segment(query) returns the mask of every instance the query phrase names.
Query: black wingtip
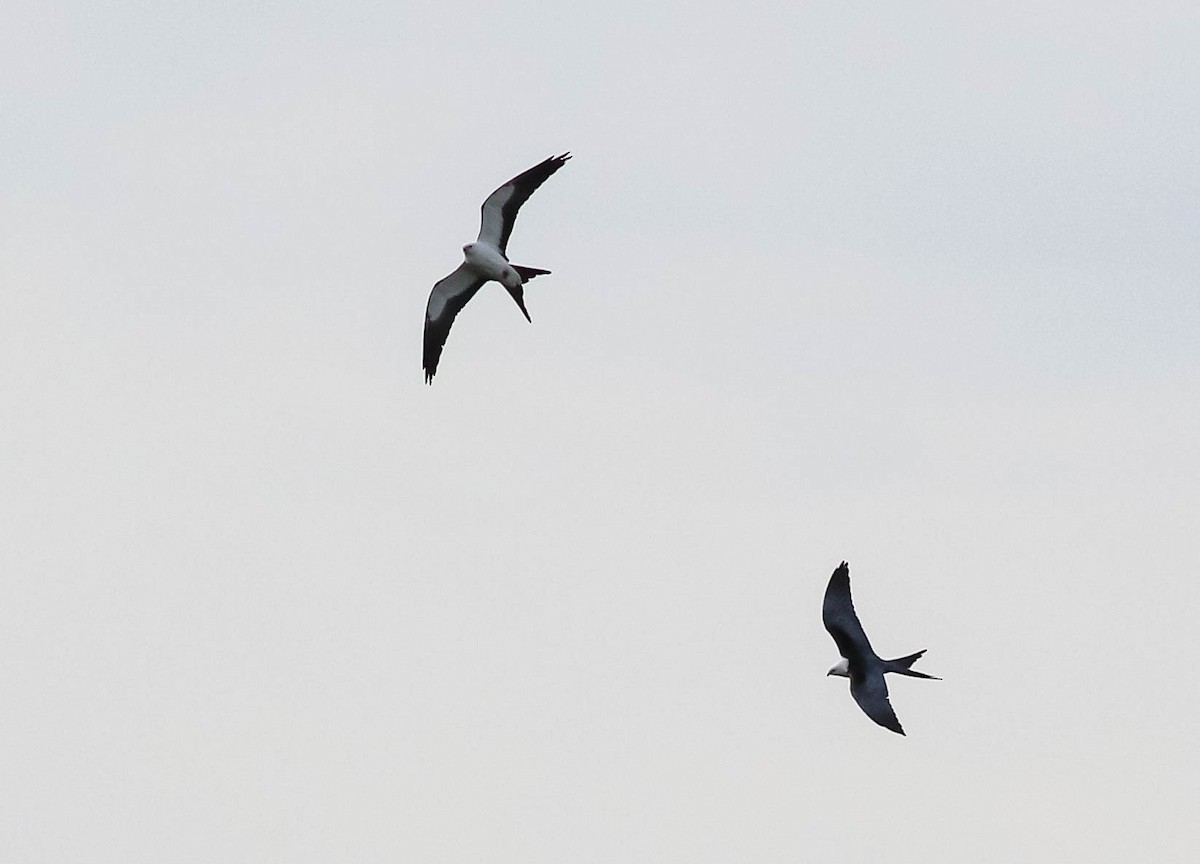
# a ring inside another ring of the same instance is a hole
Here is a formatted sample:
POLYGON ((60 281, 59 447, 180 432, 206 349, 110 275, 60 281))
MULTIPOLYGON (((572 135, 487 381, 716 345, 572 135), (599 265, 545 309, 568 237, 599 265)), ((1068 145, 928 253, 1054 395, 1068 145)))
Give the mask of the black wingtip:
POLYGON ((551 166, 550 174, 558 170, 563 165, 573 157, 569 151, 556 156, 552 155, 544 160, 535 168, 540 168, 544 166, 551 166))
POLYGON ((557 156, 548 157, 541 165, 549 167, 547 177, 557 171, 568 161, 573 157, 569 151, 557 156))
POLYGON ((882 722, 882 720, 876 720, 876 723, 882 727, 898 734, 906 737, 906 734, 899 720, 894 715, 889 718, 892 722, 882 722))

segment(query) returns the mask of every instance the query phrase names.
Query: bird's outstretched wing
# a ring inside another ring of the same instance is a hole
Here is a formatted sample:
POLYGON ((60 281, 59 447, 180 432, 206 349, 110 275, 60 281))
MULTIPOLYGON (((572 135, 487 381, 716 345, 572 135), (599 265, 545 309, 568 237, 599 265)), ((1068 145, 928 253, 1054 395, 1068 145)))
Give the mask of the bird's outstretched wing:
POLYGON ((482 205, 481 228, 477 240, 492 244, 504 254, 519 209, 538 187, 570 158, 570 154, 566 153, 556 157, 551 157, 511 179, 491 193, 482 205))
POLYGON ((427 384, 431 382, 437 368, 438 362, 452 324, 457 314, 475 294, 485 281, 463 263, 450 274, 435 284, 428 298, 424 328, 423 353, 423 365, 427 384))
MULTIPOLYGON (((836 643, 840 653, 850 662, 851 668, 878 661, 854 609, 850 589, 848 565, 844 560, 833 573, 826 589, 823 604, 823 623, 836 643)), ((886 687, 884 687, 884 701, 886 704, 886 687)))
POLYGON ((882 671, 875 670, 872 674, 860 676, 852 675, 850 688, 853 698, 870 719, 882 726, 901 735, 905 734, 890 704, 887 687, 882 671))

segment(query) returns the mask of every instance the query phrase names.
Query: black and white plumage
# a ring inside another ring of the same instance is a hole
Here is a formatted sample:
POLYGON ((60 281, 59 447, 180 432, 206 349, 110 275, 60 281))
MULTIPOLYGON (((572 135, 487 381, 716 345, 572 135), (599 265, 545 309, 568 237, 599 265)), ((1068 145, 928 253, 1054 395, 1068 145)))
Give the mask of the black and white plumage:
POLYGON ((826 589, 823 604, 823 621, 844 659, 829 670, 828 674, 849 677, 851 694, 863 711, 876 723, 901 735, 905 734, 890 703, 884 674, 890 672, 913 677, 940 680, 932 676, 910 669, 911 665, 924 654, 925 650, 893 660, 884 660, 874 652, 856 614, 851 597, 848 565, 844 560, 833 573, 826 589))
POLYGON ((427 383, 431 383, 452 323, 459 312, 486 281, 500 281, 527 319, 531 321, 523 300, 523 284, 536 276, 548 274, 549 270, 512 265, 507 258, 506 249, 518 211, 536 189, 571 157, 569 153, 547 159, 513 178, 492 192, 482 205, 481 226, 477 240, 463 246, 464 260, 453 272, 436 283, 428 299, 424 326, 423 365, 427 383))

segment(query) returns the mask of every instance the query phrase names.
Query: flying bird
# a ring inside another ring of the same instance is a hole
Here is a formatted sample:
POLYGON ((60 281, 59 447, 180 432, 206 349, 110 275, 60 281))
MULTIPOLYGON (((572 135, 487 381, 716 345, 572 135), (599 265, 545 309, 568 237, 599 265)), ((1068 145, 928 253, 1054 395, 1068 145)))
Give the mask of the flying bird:
POLYGON ((569 153, 547 159, 508 181, 489 195, 482 205, 481 226, 477 240, 463 246, 464 261, 450 274, 435 284, 428 298, 424 327, 423 364, 427 384, 431 383, 452 323, 459 312, 487 281, 494 280, 502 284, 527 320, 531 322, 523 297, 523 284, 536 276, 548 274, 549 270, 510 264, 505 250, 519 209, 537 188, 570 158, 569 153))
POLYGON ((889 701, 884 674, 890 672, 908 676, 936 680, 941 679, 911 669, 912 664, 925 653, 925 649, 898 659, 884 660, 874 652, 854 609, 851 597, 848 565, 844 560, 833 573, 826 589, 823 605, 823 619, 825 627, 833 638, 843 659, 826 673, 849 678, 851 695, 868 717, 878 724, 901 735, 905 734, 889 701))

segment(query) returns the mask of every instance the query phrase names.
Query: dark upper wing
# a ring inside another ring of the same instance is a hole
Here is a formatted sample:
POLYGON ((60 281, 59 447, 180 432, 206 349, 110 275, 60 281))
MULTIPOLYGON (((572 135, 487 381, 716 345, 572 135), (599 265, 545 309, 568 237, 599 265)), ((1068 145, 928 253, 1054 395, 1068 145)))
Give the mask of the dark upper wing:
POLYGON ((506 254, 506 246, 513 227, 518 210, 538 187, 571 157, 568 153, 555 157, 551 157, 513 178, 490 194, 482 206, 481 228, 478 239, 495 245, 502 253, 506 254))
POLYGON ((844 560, 833 573, 826 589, 823 605, 823 623, 835 641, 842 656, 850 662, 852 667, 877 659, 857 616, 851 599, 848 564, 844 560))
POLYGON ((463 263, 453 272, 436 283, 431 292, 427 304, 424 329, 423 364, 427 383, 431 383, 444 345, 455 317, 486 281, 478 276, 463 263))
POLYGON ((901 735, 905 734, 890 704, 887 688, 883 672, 877 670, 870 674, 862 676, 852 675, 850 689, 852 695, 862 710, 876 723, 901 735))

